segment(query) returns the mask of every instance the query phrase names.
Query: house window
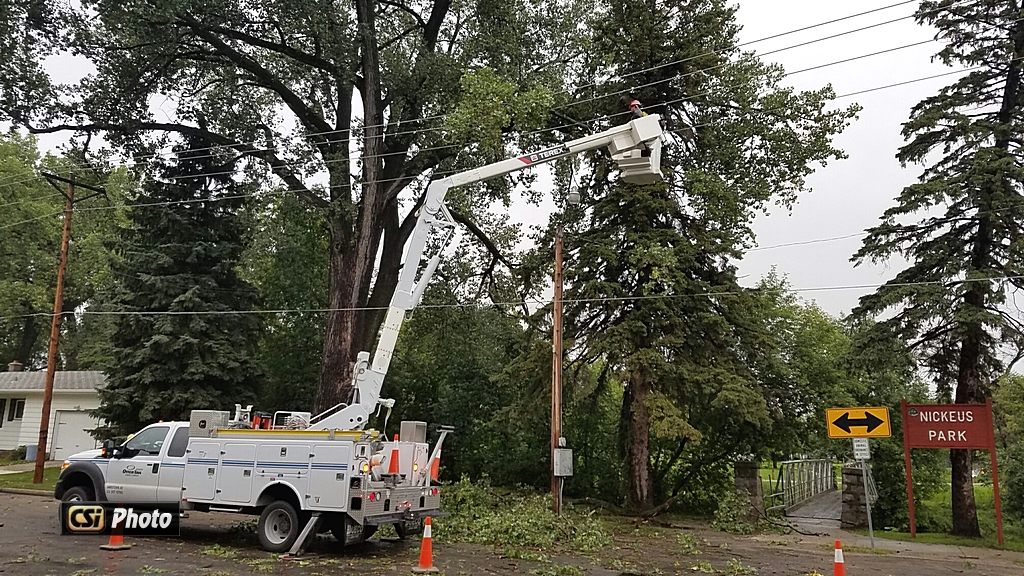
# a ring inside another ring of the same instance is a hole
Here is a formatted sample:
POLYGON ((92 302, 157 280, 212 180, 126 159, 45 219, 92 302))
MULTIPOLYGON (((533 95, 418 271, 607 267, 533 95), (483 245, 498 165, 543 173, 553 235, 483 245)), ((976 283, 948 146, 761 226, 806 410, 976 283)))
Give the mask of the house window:
POLYGON ((6 408, 7 400, 6 398, 0 398, 0 427, 2 427, 4 420, 3 416, 6 412, 6 408))
POLYGON ((26 399, 11 399, 10 403, 10 407, 8 415, 8 421, 19 420, 23 418, 26 399))

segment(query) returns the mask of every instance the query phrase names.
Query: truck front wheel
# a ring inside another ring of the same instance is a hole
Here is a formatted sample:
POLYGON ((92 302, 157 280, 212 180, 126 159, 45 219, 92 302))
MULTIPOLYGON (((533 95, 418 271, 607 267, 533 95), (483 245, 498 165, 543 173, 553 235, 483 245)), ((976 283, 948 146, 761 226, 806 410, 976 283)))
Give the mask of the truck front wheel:
POLYGON ((92 501, 94 499, 91 493, 91 491, 84 487, 80 486, 76 486, 67 490, 64 494, 61 499, 64 502, 92 501))
POLYGON ((288 551, 297 539, 302 528, 299 521, 299 515, 291 504, 282 500, 278 500, 265 507, 260 516, 257 528, 258 535, 261 545, 269 552, 279 553, 288 551))

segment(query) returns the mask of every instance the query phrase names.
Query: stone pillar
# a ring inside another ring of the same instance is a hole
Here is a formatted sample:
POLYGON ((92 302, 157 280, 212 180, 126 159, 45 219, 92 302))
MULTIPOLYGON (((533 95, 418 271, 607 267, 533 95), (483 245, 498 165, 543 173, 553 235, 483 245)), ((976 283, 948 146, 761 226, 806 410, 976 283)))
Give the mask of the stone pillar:
POLYGON ((843 529, 863 528, 867 526, 866 501, 866 489, 862 469, 858 466, 843 466, 842 471, 842 502, 841 525, 843 529))
POLYGON ((762 484, 760 476, 759 464, 755 462, 741 461, 734 462, 735 487, 739 491, 747 492, 750 500, 751 508, 750 516, 747 521, 755 524, 764 514, 764 508, 762 484))

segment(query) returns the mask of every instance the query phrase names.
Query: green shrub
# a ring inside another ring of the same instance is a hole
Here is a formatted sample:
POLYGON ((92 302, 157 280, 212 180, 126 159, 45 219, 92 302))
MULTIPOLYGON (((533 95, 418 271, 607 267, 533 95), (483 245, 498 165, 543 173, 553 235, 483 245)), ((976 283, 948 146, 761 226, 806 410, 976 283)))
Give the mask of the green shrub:
POLYGON ((459 481, 446 486, 442 491, 442 507, 450 516, 437 519, 435 537, 441 542, 463 542, 506 547, 514 546, 544 549, 560 545, 575 551, 594 551, 610 544, 611 539, 598 519, 591 514, 578 511, 569 506, 564 506, 562 515, 553 514, 548 496, 533 491, 516 491, 500 494, 493 489, 486 480, 474 483, 464 477, 459 481))
POLYGON ((13 460, 25 460, 27 453, 27 448, 24 444, 16 447, 12 452, 11 450, 10 459, 13 460))
POLYGON ((737 490, 725 491, 718 503, 718 507, 715 512, 713 525, 716 529, 728 532, 742 534, 751 534, 757 530, 757 526, 749 521, 752 510, 748 494, 744 491, 737 490))

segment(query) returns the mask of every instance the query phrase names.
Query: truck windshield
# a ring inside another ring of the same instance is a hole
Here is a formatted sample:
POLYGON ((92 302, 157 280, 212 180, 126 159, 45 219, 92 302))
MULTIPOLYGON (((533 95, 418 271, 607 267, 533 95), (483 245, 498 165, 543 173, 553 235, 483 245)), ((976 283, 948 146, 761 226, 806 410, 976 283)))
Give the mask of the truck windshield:
POLYGON ((159 454, 168 432, 169 428, 166 426, 155 426, 147 429, 139 433, 126 443, 124 447, 129 454, 138 454, 155 455, 159 454))

